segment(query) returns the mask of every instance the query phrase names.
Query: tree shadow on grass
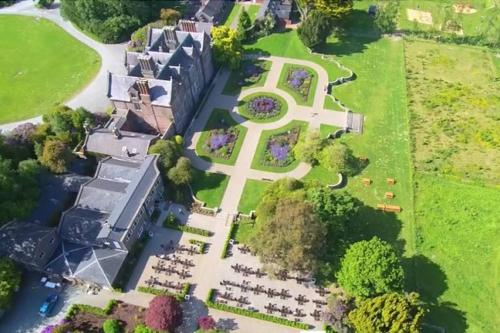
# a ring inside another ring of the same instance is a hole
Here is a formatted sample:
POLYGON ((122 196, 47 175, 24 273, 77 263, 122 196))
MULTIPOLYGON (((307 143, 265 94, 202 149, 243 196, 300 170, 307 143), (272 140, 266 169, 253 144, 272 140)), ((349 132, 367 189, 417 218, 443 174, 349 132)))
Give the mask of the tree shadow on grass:
POLYGON ((209 190, 218 188, 222 184, 226 177, 226 175, 218 173, 202 172, 204 171, 195 170, 193 173, 193 180, 191 186, 194 192, 202 190, 209 190))
POLYGON ((354 53, 361 53, 366 49, 367 45, 380 39, 381 35, 374 26, 373 19, 368 15, 366 11, 360 10, 353 10, 337 23, 338 27, 332 36, 336 37, 326 42, 325 44, 317 48, 316 52, 327 54, 332 54, 338 56, 350 55, 354 53))

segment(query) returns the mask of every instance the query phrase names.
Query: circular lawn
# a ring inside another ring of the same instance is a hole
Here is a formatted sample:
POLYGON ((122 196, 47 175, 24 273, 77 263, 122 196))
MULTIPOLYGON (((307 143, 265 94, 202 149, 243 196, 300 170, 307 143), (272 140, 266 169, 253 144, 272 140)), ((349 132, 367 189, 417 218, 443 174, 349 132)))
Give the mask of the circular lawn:
POLYGON ((24 16, 0 15, 0 109, 0 124, 28 119, 45 113, 58 104, 63 104, 84 87, 94 78, 100 68, 101 62, 100 56, 93 50, 74 38, 57 25, 48 20, 24 16))
POLYGON ((238 105, 238 113, 245 118, 252 121, 260 123, 273 122, 283 117, 286 113, 288 109, 288 106, 285 100, 281 97, 275 94, 269 93, 254 93, 241 100, 238 105))

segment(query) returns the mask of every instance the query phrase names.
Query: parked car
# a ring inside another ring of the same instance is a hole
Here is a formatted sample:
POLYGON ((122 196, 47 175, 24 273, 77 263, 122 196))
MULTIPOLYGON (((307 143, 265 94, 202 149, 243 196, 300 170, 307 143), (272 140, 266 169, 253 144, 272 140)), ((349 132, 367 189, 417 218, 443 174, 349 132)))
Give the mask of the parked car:
POLYGON ((58 300, 59 296, 57 294, 53 294, 49 296, 48 296, 46 300, 44 302, 40 307, 39 309, 39 313, 42 317, 46 317, 50 314, 58 300))

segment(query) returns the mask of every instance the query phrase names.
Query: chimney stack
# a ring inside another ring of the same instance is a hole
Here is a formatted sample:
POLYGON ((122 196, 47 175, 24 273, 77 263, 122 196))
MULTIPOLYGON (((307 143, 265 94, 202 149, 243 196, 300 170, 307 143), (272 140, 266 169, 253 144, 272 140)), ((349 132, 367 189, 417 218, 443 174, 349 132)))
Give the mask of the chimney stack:
POLYGON ((157 66, 152 56, 148 54, 142 54, 138 56, 139 63, 140 65, 141 71, 144 77, 151 78, 155 78, 155 77, 157 73, 157 66))
POLYGON ((180 28, 182 31, 189 32, 197 32, 196 28, 196 24, 194 21, 186 20, 180 20, 179 23, 180 28))
POLYGON ((179 44, 176 32, 176 27, 174 26, 168 26, 164 28, 164 36, 166 43, 166 44, 169 49, 169 50, 173 50, 177 48, 178 44, 179 44))
POLYGON ((116 139, 120 139, 121 138, 121 134, 119 130, 115 127, 117 126, 113 126, 112 131, 112 132, 116 139))
POLYGON ((144 103, 149 104, 151 103, 150 89, 148 81, 145 79, 141 79, 137 81, 137 85, 141 99, 144 103))

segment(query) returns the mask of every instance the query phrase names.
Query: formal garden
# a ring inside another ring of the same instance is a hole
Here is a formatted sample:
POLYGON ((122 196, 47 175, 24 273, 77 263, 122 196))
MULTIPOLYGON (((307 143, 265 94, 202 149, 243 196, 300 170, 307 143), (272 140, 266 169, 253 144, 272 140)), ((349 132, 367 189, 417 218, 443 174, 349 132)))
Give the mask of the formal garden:
POLYGON ((219 109, 214 109, 207 122, 204 129, 199 138, 196 149, 197 155, 209 161, 223 164, 234 165, 244 140, 247 130, 244 126, 238 125, 234 119, 232 118, 227 110, 219 109))
POLYGON ((8 15, 1 15, 0 20, 0 30, 2 34, 0 41, 0 48, 3 54, 0 64, 0 99, 2 103, 2 111, 0 115, 0 123, 17 121, 45 114, 51 110, 56 105, 64 103, 91 81, 97 73, 101 64, 100 56, 93 50, 74 38, 57 25, 47 20, 31 17, 8 15))
POLYGON ((251 121, 259 123, 275 122, 284 116, 288 110, 288 106, 285 100, 281 97, 272 93, 255 93, 243 98, 238 104, 238 111, 241 116, 251 121))
POLYGON ((242 90, 250 88, 260 87, 264 85, 272 63, 270 61, 255 59, 251 59, 242 61, 241 69, 231 71, 229 78, 222 92, 224 95, 238 95, 242 90))
POLYGON ((318 81, 317 73, 312 69, 306 66, 301 66, 289 64, 285 64, 280 75, 278 86, 281 89, 290 93, 296 101, 298 105, 312 106, 317 85, 317 79, 318 81))
POLYGON ((301 138, 301 133, 307 129, 307 122, 294 120, 283 127, 277 129, 264 131, 262 132, 252 163, 252 169, 275 172, 286 172, 292 170, 297 167, 299 160, 295 157, 294 148, 301 138))

